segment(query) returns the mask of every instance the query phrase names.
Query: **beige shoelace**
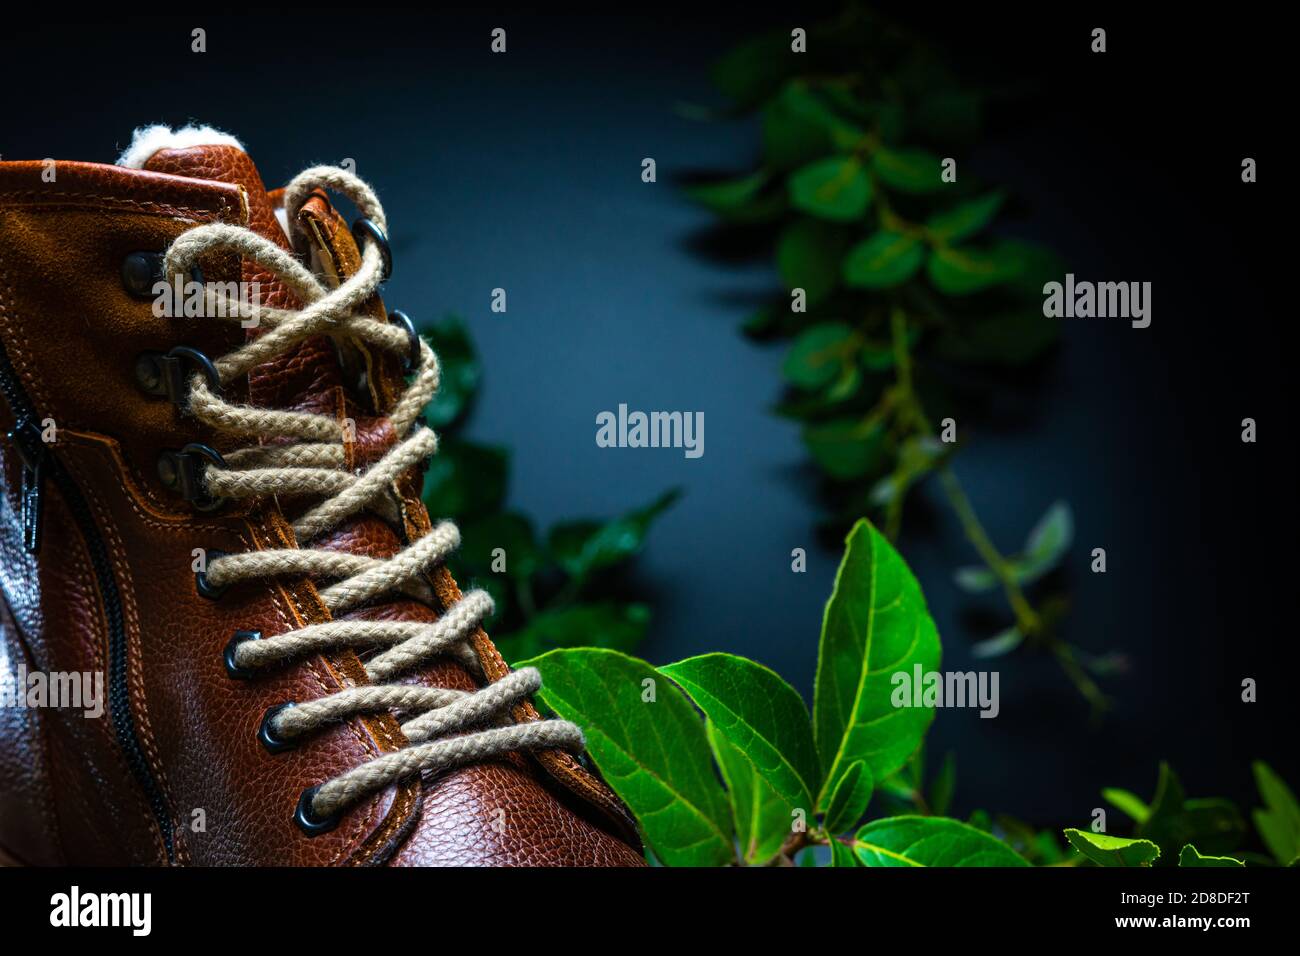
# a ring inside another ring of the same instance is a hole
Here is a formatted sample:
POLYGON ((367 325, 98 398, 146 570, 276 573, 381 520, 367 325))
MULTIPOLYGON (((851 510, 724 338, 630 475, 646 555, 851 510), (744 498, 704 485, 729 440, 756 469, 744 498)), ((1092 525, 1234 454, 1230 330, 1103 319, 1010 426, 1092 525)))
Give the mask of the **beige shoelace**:
MULTIPOLYGON (((357 474, 345 470, 343 425, 331 416, 229 404, 197 373, 192 379, 189 406, 193 415, 218 432, 245 439, 288 439, 287 444, 254 443, 225 455, 226 469, 208 466, 205 485, 212 496, 232 499, 279 495, 324 498, 292 522, 300 548, 266 550, 213 558, 205 576, 216 587, 275 576, 307 576, 325 583, 319 594, 333 617, 385 594, 399 592, 437 606, 426 575, 459 545, 459 531, 446 520, 387 560, 310 548, 311 541, 366 508, 393 522, 400 519, 394 480, 435 452, 437 437, 417 417, 438 388, 439 370, 434 352, 421 339, 419 366, 388 417, 399 440, 377 463, 357 474)), ((543 748, 581 749, 585 743, 577 725, 556 719, 513 724, 509 711, 541 685, 536 669, 521 669, 472 693, 391 683, 438 655, 453 655, 482 680, 482 670, 468 640, 493 608, 487 593, 474 589, 432 622, 332 621, 237 645, 235 660, 240 669, 256 669, 340 648, 380 648, 364 665, 372 686, 358 686, 279 710, 270 727, 277 737, 295 741, 326 725, 358 715, 397 711, 410 746, 375 758, 318 786, 309 806, 316 819, 328 820, 361 797, 422 771, 432 771, 517 750, 543 748)), ((375 296, 383 278, 383 258, 375 243, 365 242, 359 271, 335 288, 328 288, 292 255, 248 228, 211 223, 186 231, 173 242, 166 256, 166 276, 186 275, 201 256, 218 251, 236 252, 281 278, 304 306, 298 311, 237 302, 208 289, 208 313, 237 321, 256 319, 261 335, 214 362, 223 386, 315 335, 352 339, 404 356, 410 345, 405 331, 359 311, 375 296)), ((374 191, 356 176, 336 167, 320 166, 303 171, 285 189, 285 204, 291 224, 313 189, 324 187, 344 194, 386 234, 386 219, 374 191)))

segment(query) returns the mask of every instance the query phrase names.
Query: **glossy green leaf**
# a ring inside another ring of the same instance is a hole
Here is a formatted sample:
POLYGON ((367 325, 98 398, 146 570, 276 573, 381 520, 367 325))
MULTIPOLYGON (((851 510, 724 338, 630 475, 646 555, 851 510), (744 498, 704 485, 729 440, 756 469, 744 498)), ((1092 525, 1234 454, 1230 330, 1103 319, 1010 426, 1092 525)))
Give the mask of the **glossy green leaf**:
POLYGON ((802 439, 809 452, 828 475, 839 480, 852 480, 877 471, 884 463, 885 433, 880 424, 856 419, 838 419, 806 426, 802 432, 802 439))
POLYGON ((719 732, 748 758, 760 775, 784 801, 812 815, 814 791, 819 781, 819 771, 808 711, 798 693, 775 672, 747 658, 725 653, 709 653, 660 667, 659 671, 681 686, 719 732))
POLYGON ((867 762, 859 760, 851 764, 841 776, 828 801, 825 816, 826 831, 832 834, 840 834, 852 829, 864 816, 874 790, 874 780, 867 762))
POLYGON ((607 602, 573 605, 540 611, 531 617, 522 628, 512 633, 494 638, 494 642, 505 659, 511 661, 533 657, 554 649, 591 646, 628 652, 634 650, 645 637, 650 622, 650 610, 646 604, 607 602))
POLYGON ((711 724, 707 728, 709 740, 728 791, 737 840, 742 858, 751 865, 760 865, 777 856, 791 831, 792 807, 780 798, 757 772, 752 762, 711 724))
POLYGON ((1150 818, 1150 809, 1142 799, 1130 791, 1119 788, 1104 788, 1101 792, 1104 799, 1123 812, 1137 823, 1144 823, 1150 818))
POLYGON ((989 247, 941 247, 934 250, 928 260, 928 274, 932 285, 942 293, 955 296, 967 295, 1011 282, 1019 276, 1026 266, 1019 245, 1002 242, 989 247))
POLYGON ((940 157, 921 149, 899 149, 881 148, 872 156, 872 168, 881 181, 894 189, 911 193, 923 193, 932 192, 943 187, 940 157))
POLYGON ((861 218, 869 206, 871 198, 871 179, 856 157, 836 156, 816 161, 801 168, 791 175, 788 185, 790 200, 793 205, 814 216, 837 221, 853 221, 861 218))
POLYGON ((479 516, 499 509, 505 498, 509 457, 504 449, 444 437, 430 464, 425 478, 424 499, 432 518, 463 518, 479 516))
POLYGON ((856 288, 880 289, 893 287, 905 282, 917 272, 925 259, 925 247, 918 237, 882 230, 850 249, 844 263, 843 272, 845 283, 856 288))
POLYGON ((446 428, 461 418, 469 406, 480 383, 481 369, 466 327, 460 318, 452 316, 424 327, 421 332, 437 356, 440 368, 439 388, 433 399, 425 408, 425 417, 430 427, 437 429, 446 428))
POLYGON ((851 362, 858 338, 851 326, 841 322, 828 322, 812 326, 799 335, 786 356, 782 366, 783 375, 790 384, 806 390, 815 390, 828 385, 840 375, 845 365, 851 362))
POLYGON ((547 546, 550 553, 569 575, 581 579, 594 571, 620 563, 635 555, 642 548, 651 524, 681 496, 680 490, 675 489, 666 492, 649 505, 606 522, 590 520, 570 521, 555 525, 548 534, 547 546))
POLYGON ((848 845, 837 839, 832 839, 831 844, 832 859, 830 864, 834 868, 855 868, 861 866, 853 849, 848 845))
POLYGON ((1179 867, 1244 867, 1245 863, 1238 859, 1227 856, 1202 856, 1194 845, 1188 844, 1183 847, 1179 857, 1179 867))
POLYGON ((1085 857, 1100 866, 1113 867, 1148 867, 1160 856, 1160 848, 1150 840, 1125 838, 1071 828, 1063 831, 1071 845, 1085 857))
POLYGON ((935 214, 927 220, 926 228, 932 238, 948 242, 954 242, 968 237, 980 231, 992 221, 1001 207, 1005 197, 1002 192, 996 191, 978 198, 963 202, 950 209, 935 214))
POLYGON ((821 804, 851 764, 859 759, 868 762, 874 779, 883 779, 903 765, 920 744, 935 712, 931 707, 893 707, 894 673, 937 670, 940 660, 940 640, 915 577, 887 540, 867 520, 860 520, 848 534, 847 545, 823 619, 815 686, 814 731, 824 770, 821 804))
POLYGON ((584 728, 588 753, 608 783, 633 811, 655 856, 668 866, 719 866, 733 859, 731 814, 726 795, 716 775, 703 721, 684 694, 645 662, 610 650, 589 647, 553 651, 515 666, 536 666, 544 679, 538 695, 547 708, 584 728))
POLYGON ((805 291, 808 307, 816 306, 839 285, 840 263, 847 242, 842 228, 815 219, 801 218, 787 226, 778 239, 776 254, 779 274, 788 290, 800 288, 805 291))
POLYGON ((854 839, 854 850, 862 865, 877 867, 1019 867, 1028 865, 1024 859, 1008 846, 988 833, 956 820, 941 817, 899 816, 871 822, 860 829, 854 839))
POLYGON ((1265 805, 1263 809, 1256 808, 1251 815, 1262 840, 1279 864, 1286 865, 1300 857, 1300 806, 1291 790, 1279 776, 1263 761, 1254 761, 1252 768, 1258 790, 1265 805))

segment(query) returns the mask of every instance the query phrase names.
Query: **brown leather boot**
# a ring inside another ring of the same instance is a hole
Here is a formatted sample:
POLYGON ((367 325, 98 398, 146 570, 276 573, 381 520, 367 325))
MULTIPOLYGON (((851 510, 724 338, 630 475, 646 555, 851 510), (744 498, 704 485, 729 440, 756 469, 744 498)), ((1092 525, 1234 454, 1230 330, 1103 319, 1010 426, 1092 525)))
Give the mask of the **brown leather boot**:
POLYGON ((491 604, 477 591, 463 596, 441 561, 458 540, 454 527, 431 520, 419 498, 423 462, 434 441, 416 414, 436 381, 436 362, 400 313, 387 314, 375 290, 391 267, 382 211, 362 183, 342 171, 320 168, 269 195, 243 149, 220 135, 186 141, 157 136, 128 151, 135 168, 71 162, 0 162, 0 424, 5 492, 0 517, 0 682, 0 854, 29 864, 473 864, 640 865, 640 842, 626 809, 585 764, 576 727, 540 718, 529 698, 536 672, 511 672, 479 624, 491 604), (348 191, 366 217, 348 229, 321 187, 348 191), (60 704, 56 690, 91 689, 74 709, 60 704), (102 675, 102 716, 94 717, 95 674, 102 675))

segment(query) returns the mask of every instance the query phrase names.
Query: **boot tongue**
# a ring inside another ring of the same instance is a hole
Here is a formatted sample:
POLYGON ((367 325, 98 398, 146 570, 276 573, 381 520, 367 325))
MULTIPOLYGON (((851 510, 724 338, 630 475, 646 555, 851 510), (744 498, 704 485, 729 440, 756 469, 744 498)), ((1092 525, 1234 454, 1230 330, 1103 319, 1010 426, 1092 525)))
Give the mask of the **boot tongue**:
MULTIPOLYGON (((306 340, 294 349, 253 370, 249 375, 250 403, 261 406, 333 414, 337 409, 343 379, 336 352, 324 336, 306 340)), ((289 251, 292 247, 276 215, 275 208, 255 165, 245 151, 233 145, 217 144, 157 149, 142 165, 148 171, 240 185, 245 194, 249 212, 247 227, 289 251)), ((257 284, 262 304, 278 308, 298 308, 302 306, 277 277, 245 259, 240 281, 257 284)))

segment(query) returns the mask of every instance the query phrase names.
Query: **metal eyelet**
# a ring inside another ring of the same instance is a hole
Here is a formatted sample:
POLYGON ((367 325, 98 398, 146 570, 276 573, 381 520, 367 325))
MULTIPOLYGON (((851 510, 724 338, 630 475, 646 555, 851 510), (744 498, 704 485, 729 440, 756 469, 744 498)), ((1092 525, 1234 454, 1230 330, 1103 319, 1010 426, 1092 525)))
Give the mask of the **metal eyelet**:
POLYGON ((261 639, 261 631, 255 631, 237 630, 225 647, 223 658, 227 674, 230 678, 238 680, 247 680, 256 676, 256 672, 247 668, 242 668, 237 664, 236 651, 239 646, 244 643, 261 639))
MULTIPOLYGON (((205 571, 195 572, 195 580, 196 590, 199 595, 210 600, 217 600, 228 590, 228 585, 217 587, 209 584, 205 571)), ((205 562, 205 569, 208 562, 227 555, 227 552, 212 549, 206 551, 205 562)))
POLYGON ((186 346, 176 346, 166 353, 143 352, 136 360, 135 373, 137 384, 147 394, 166 397, 183 412, 189 409, 190 376, 187 370, 187 363, 194 365, 203 375, 211 392, 221 395, 220 376, 214 364, 202 351, 186 346))
POLYGON ((319 785, 305 789, 302 793, 296 808, 294 818, 295 822, 304 833, 309 836, 315 836, 329 831, 335 828, 341 820, 342 812, 337 813, 329 817, 319 817, 312 809, 314 799, 320 789, 319 785))
POLYGON ((269 752, 275 754, 297 747, 297 741, 281 737, 276 734, 273 725, 273 721, 278 714, 287 709, 295 706, 295 702, 291 701, 271 707, 265 712, 258 731, 258 739, 269 752))
POLYGON ((187 409, 189 405, 189 377, 184 374, 183 360, 187 360, 196 365, 206 380, 209 390, 217 395, 221 394, 220 376, 211 359, 199 350, 186 346, 175 346, 164 357, 164 370, 168 396, 172 402, 183 409, 187 409))
MULTIPOLYGON (((121 269, 121 277, 124 288, 131 296, 141 299, 152 299, 155 295, 154 288, 158 282, 164 281, 163 271, 165 258, 163 253, 147 251, 137 251, 129 254, 124 258, 121 269)), ((196 263, 190 270, 190 279, 202 285, 204 280, 202 271, 196 263)))
POLYGON ((383 272, 381 281, 387 281, 391 278, 393 270, 393 262, 391 250, 388 239, 383 230, 368 217, 360 217, 352 223, 351 232, 359 250, 364 251, 364 240, 368 239, 375 242, 380 251, 383 264, 383 272))
POLYGON ((159 477, 165 487, 179 494, 197 510, 204 512, 214 511, 225 504, 226 498, 212 496, 207 492, 203 478, 204 462, 223 469, 227 466, 222 456, 214 449, 202 443, 189 443, 179 451, 164 451, 159 457, 157 466, 159 477))
POLYGON ((402 310, 391 310, 389 314, 389 322, 398 326, 406 333, 408 340, 408 353, 404 361, 404 371, 408 374, 418 370, 421 358, 421 342, 419 334, 409 316, 402 310))

